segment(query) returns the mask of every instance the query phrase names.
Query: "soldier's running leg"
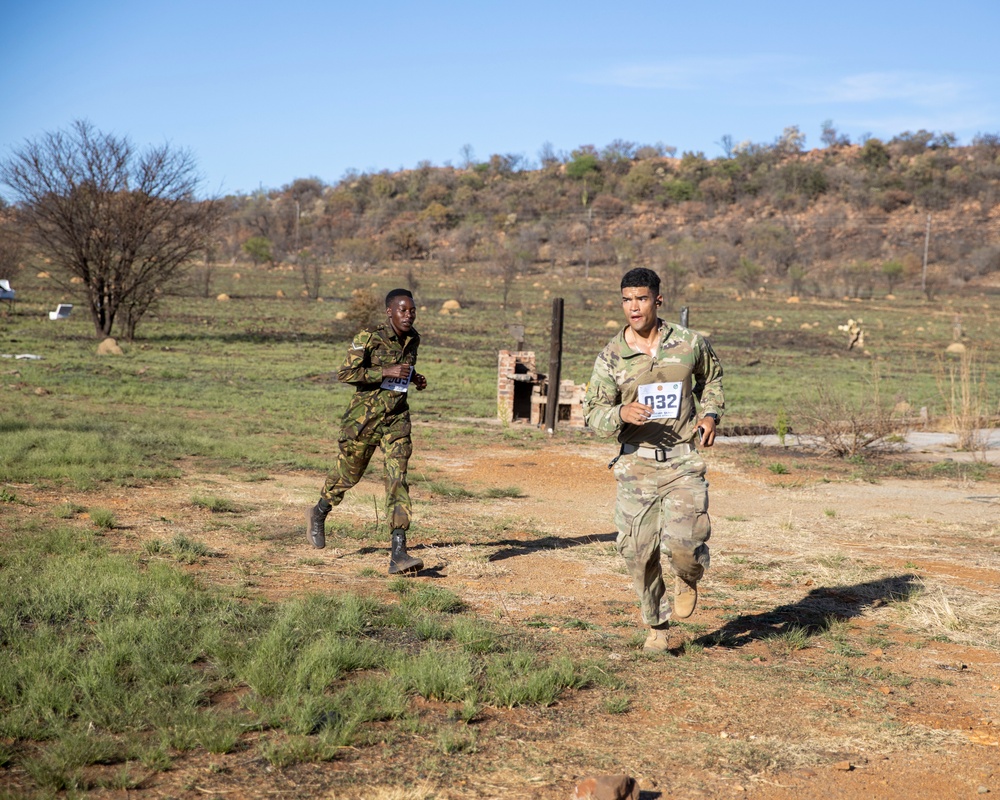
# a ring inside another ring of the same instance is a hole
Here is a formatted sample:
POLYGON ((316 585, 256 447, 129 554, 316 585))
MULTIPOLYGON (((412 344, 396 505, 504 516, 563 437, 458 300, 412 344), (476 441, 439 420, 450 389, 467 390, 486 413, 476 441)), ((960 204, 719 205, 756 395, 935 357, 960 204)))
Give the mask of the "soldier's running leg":
POLYGON ((307 528, 307 537, 311 545, 319 550, 325 547, 325 520, 332 507, 340 504, 346 492, 360 481, 376 448, 375 444, 347 439, 342 439, 338 442, 339 448, 337 462, 328 474, 318 504, 309 512, 307 528))
POLYGON ((408 489, 407 475, 408 461, 412 453, 409 418, 406 414, 404 419, 394 420, 383 437, 383 448, 385 452, 386 494, 386 513, 391 530, 391 548, 389 568, 389 574, 418 571, 423 568, 423 560, 407 554, 406 533, 411 523, 411 502, 408 489))
POLYGON ((622 456, 615 465, 614 472, 617 483, 617 497, 615 520, 618 533, 616 548, 625 560, 640 602, 643 620, 651 628, 650 639, 656 639, 652 644, 647 639, 647 649, 658 650, 666 649, 665 629, 671 617, 671 610, 662 573, 660 545, 660 510, 656 464, 633 454, 622 456))
POLYGON ((706 465, 700 454, 693 453, 670 462, 671 470, 663 470, 660 491, 662 528, 660 542, 663 559, 669 564, 674 576, 674 593, 673 614, 675 618, 685 619, 693 614, 697 601, 697 584, 710 564, 710 553, 708 543, 711 533, 711 525, 708 510, 708 484, 705 479, 706 465))

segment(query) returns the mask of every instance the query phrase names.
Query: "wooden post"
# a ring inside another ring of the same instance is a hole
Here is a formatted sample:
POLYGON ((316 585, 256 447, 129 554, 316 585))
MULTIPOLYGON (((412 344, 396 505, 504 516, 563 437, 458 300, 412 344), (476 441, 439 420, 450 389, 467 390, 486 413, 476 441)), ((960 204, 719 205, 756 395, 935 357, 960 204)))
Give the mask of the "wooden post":
POLYGON ((685 328, 689 327, 688 326, 689 314, 689 307, 685 306, 681 308, 680 315, 680 325, 685 328))
POLYGON ((545 425, 547 433, 553 435, 558 417, 559 388, 561 367, 563 321, 564 298, 555 298, 553 301, 549 367, 546 400, 546 410, 545 425))
POLYGON ((930 232, 931 226, 931 213, 927 214, 925 237, 923 256, 922 277, 922 285, 921 283, 922 292, 926 295, 926 284, 928 257, 930 232))

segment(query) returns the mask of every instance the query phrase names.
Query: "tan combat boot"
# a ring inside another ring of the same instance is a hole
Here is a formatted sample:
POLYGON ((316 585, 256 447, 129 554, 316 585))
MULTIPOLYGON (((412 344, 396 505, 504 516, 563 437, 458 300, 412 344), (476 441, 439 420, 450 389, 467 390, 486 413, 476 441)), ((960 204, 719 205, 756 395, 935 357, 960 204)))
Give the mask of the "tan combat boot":
POLYGON ((644 643, 643 650, 647 652, 663 652, 668 649, 667 624, 651 628, 648 636, 644 643))
POLYGON ((681 619, 685 619, 691 616, 695 609, 698 597, 697 588, 697 583, 694 581, 688 581, 679 577, 675 577, 675 584, 673 610, 673 617, 681 619))

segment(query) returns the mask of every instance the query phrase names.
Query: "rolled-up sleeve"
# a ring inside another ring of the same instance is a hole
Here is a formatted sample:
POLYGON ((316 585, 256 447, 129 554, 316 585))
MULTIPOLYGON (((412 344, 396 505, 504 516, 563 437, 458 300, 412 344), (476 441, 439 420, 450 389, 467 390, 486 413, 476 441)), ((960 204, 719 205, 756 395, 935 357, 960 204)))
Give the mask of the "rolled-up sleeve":
POLYGON ((619 389, 609 369, 603 352, 595 361, 594 370, 583 401, 584 418, 587 425, 597 432, 611 435, 618 432, 623 426, 620 414, 621 400, 619 389))
POLYGON ((702 339, 700 343, 698 360, 695 368, 695 394, 701 404, 701 414, 715 413, 721 419, 725 411, 725 402, 722 382, 723 370, 721 363, 707 340, 702 339))
POLYGON ((382 382, 382 366, 372 367, 371 362, 371 353, 372 333, 368 331, 363 331, 357 334, 349 347, 344 361, 337 374, 338 379, 341 383, 356 384, 370 384, 382 382))

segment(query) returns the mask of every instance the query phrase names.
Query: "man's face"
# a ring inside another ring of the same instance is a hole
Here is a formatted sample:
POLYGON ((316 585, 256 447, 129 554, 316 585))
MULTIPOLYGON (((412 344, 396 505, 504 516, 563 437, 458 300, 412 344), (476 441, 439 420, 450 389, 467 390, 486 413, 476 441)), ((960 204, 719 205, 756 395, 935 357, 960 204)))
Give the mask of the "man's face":
POLYGON ((654 294, 649 287, 627 287, 622 290, 622 307, 629 325, 635 332, 646 334, 656 326, 657 308, 663 297, 654 294))
POLYGON ((387 316, 391 325, 397 334, 406 334, 411 330, 416 316, 416 309, 412 298, 401 296, 392 299, 387 309, 387 316))

